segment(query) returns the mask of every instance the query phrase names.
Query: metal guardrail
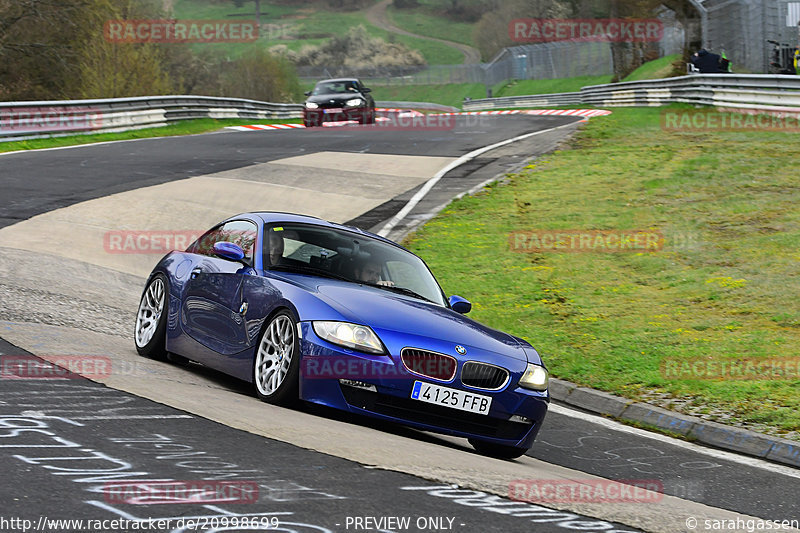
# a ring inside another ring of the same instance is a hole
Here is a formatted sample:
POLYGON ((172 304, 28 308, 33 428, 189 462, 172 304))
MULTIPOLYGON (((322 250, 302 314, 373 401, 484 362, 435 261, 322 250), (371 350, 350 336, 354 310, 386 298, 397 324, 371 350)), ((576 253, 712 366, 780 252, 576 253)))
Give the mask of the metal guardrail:
POLYGON ((583 87, 579 92, 494 98, 468 101, 464 103, 464 110, 483 110, 488 109, 577 105, 610 106, 657 106, 673 103, 686 103, 736 109, 772 112, 787 112, 800 113, 800 76, 775 75, 697 74, 670 78, 617 83, 583 87))
POLYGON ((300 118, 302 109, 302 104, 272 103, 243 99, 197 96, 157 96, 153 97, 120 98, 91 100, 0 102, 0 141, 24 140, 80 134, 107 133, 162 126, 183 120, 202 118, 226 119, 233 118, 259 120, 300 118))
MULTIPOLYGON (((302 111, 302 104, 272 103, 243 99, 196 96, 159 96, 149 97, 56 101, 0 102, 0 141, 23 140, 79 134, 118 132, 165 125, 183 120, 202 118, 234 118, 255 120, 300 118, 302 111)), ((627 82, 583 87, 579 92, 503 97, 465 101, 462 108, 467 111, 509 108, 585 105, 602 106, 658 106, 671 103, 686 103, 752 111, 800 114, 800 76, 782 75, 697 74, 671 78, 627 82)), ((381 106, 452 111, 451 107, 421 102, 379 102, 381 106)))
POLYGON ((541 107, 579 105, 582 103, 581 97, 581 93, 577 92, 561 93, 504 97, 470 100, 463 102, 463 110, 468 111, 510 108, 541 107))
POLYGON ((423 110, 427 110, 445 112, 456 112, 461 110, 454 107, 441 104, 425 102, 401 101, 376 101, 375 103, 376 107, 402 109, 423 110))

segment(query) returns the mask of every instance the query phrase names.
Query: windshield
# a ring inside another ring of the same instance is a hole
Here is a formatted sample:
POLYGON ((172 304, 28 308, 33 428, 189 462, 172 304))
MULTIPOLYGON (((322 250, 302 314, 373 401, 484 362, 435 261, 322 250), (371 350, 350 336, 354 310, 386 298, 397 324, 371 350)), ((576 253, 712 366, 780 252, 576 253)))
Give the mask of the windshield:
POLYGON ((376 239, 337 229, 303 224, 283 224, 267 228, 263 252, 264 265, 271 270, 291 271, 334 278, 376 287, 388 291, 426 300, 444 306, 445 301, 440 287, 422 260, 409 252, 376 239))
POLYGON ((348 81, 325 82, 321 82, 316 85, 312 93, 313 95, 332 94, 341 94, 358 93, 358 88, 356 82, 347 80, 348 81))

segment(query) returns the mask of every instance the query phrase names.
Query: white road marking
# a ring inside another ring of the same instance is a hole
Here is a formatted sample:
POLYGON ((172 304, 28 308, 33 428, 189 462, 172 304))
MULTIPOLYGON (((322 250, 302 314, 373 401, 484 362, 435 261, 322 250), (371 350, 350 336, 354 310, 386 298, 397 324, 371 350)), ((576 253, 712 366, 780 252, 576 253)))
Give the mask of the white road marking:
POLYGON ((573 126, 573 122, 564 125, 522 135, 480 148, 462 156, 449 164, 434 175, 408 202, 393 218, 388 221, 378 233, 378 235, 385 237, 395 228, 428 193, 441 178, 445 176, 448 172, 486 152, 514 142, 563 128, 573 126))
POLYGON ((758 458, 741 455, 694 444, 690 442, 677 439, 660 434, 629 426, 607 418, 574 410, 557 404, 551 403, 548 410, 558 414, 602 425, 613 430, 655 440, 715 458, 729 461, 779 474, 800 479, 800 470, 787 466, 775 464, 758 458))
POLYGON ((109 415, 107 416, 84 416, 72 417, 73 420, 130 420, 153 419, 188 419, 195 418, 190 415, 109 415))

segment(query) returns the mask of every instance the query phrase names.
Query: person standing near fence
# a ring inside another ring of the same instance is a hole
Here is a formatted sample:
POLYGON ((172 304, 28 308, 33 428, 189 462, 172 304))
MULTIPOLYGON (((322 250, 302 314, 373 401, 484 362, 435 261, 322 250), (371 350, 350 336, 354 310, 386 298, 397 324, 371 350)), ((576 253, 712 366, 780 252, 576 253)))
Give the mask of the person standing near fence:
POLYGON ((795 50, 793 57, 793 64, 796 75, 800 75, 800 47, 796 47, 795 50))
POLYGON ((721 59, 720 55, 709 52, 705 49, 702 49, 695 53, 691 60, 692 64, 702 73, 720 73, 720 63, 721 59))

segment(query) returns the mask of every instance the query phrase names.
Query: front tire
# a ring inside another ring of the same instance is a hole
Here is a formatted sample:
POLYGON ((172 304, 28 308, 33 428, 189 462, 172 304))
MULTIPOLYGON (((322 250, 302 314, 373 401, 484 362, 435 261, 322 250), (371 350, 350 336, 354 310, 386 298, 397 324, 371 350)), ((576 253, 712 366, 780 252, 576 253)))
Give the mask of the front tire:
POLYGON ((143 293, 138 311, 135 325, 134 338, 137 352, 143 356, 163 360, 166 356, 166 326, 168 311, 168 300, 169 294, 167 281, 165 276, 159 273, 150 280, 143 293))
POLYGON ((376 111, 372 110, 364 113, 359 121, 361 124, 365 125, 374 124, 375 122, 375 112, 376 111))
POLYGON ((511 446, 499 445, 471 438, 467 440, 475 449, 475 450, 483 455, 503 459, 515 459, 525 454, 529 450, 526 448, 519 448, 511 446))
POLYGON ((299 341, 297 333, 297 321, 288 310, 282 310, 273 316, 261 335, 254 359, 253 378, 256 394, 262 401, 273 404, 288 406, 297 402, 299 389, 299 374, 300 358, 299 341))

